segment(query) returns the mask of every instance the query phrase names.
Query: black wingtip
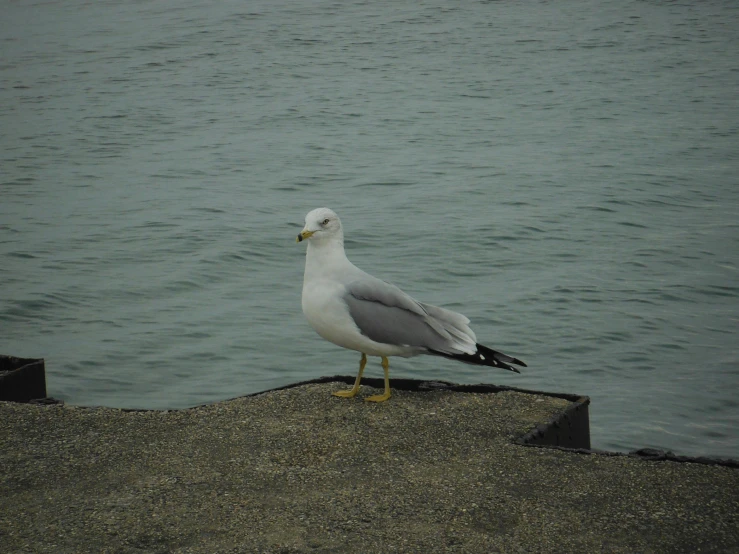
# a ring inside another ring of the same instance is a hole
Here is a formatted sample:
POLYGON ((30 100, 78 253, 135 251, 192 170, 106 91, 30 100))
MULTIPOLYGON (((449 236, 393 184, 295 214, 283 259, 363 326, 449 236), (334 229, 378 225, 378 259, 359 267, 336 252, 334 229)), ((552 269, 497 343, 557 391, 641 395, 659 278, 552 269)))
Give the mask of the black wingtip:
POLYGON ((502 362, 496 362, 498 363, 490 364, 485 364, 494 367, 495 367, 503 369, 520 374, 520 371, 516 368, 502 362))
POLYGON ((505 369, 520 374, 520 371, 516 368, 508 364, 497 359, 493 358, 493 362, 488 364, 480 364, 505 369))
POLYGON ((508 364, 515 364, 524 367, 528 366, 521 360, 502 353, 487 347, 478 343, 476 346, 477 348, 477 355, 481 357, 485 360, 489 360, 493 363, 483 364, 486 365, 501 367, 520 374, 520 371, 508 364))
POLYGON ((521 373, 518 369, 508 364, 516 364, 526 368, 527 366, 524 362, 520 360, 501 353, 479 344, 477 344, 477 350, 475 354, 450 354, 437 351, 429 350, 429 353, 460 361, 465 363, 482 366, 495 367, 508 370, 519 374, 521 373))

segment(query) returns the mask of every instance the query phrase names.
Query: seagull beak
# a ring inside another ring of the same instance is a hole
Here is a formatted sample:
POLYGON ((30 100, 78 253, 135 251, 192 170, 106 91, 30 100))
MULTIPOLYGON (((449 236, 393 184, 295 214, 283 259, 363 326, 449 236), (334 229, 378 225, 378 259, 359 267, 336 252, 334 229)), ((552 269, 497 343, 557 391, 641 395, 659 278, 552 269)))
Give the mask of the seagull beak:
POLYGON ((316 232, 307 230, 303 230, 297 237, 296 242, 300 242, 304 240, 305 239, 309 238, 316 232))

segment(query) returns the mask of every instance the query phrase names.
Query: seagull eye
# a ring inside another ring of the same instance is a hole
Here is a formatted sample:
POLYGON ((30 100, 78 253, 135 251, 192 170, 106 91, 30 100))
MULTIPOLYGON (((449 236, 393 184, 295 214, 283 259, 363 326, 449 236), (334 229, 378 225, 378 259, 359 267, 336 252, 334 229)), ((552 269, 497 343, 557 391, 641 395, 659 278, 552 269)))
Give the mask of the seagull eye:
POLYGON ((329 219, 327 218, 323 220, 321 224, 325 226, 326 225, 329 223, 329 219))

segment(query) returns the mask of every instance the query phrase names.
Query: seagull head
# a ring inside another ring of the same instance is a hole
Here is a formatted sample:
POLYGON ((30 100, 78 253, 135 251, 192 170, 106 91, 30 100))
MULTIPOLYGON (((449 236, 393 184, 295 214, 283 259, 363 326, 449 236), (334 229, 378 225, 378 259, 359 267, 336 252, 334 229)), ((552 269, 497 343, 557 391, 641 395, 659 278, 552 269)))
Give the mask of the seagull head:
POLYGON ((297 235, 297 242, 310 239, 312 241, 320 242, 339 239, 343 243, 343 234, 341 222, 336 213, 330 209, 325 207, 315 209, 308 213, 305 218, 305 225, 302 231, 297 235))

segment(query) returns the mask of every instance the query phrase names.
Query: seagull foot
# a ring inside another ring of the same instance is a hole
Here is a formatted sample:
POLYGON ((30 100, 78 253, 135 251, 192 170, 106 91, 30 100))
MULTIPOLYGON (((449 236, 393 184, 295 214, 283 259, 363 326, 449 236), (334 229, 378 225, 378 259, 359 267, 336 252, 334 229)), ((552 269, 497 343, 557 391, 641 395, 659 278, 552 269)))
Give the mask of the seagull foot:
POLYGON ((357 395, 358 391, 358 389, 351 389, 349 390, 337 391, 332 393, 333 396, 344 398, 352 398, 357 395))
POLYGON ((370 402, 383 402, 388 400, 391 396, 390 392, 388 391, 383 394, 379 395, 376 395, 365 398, 365 401, 370 402))

